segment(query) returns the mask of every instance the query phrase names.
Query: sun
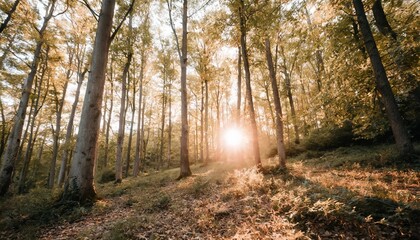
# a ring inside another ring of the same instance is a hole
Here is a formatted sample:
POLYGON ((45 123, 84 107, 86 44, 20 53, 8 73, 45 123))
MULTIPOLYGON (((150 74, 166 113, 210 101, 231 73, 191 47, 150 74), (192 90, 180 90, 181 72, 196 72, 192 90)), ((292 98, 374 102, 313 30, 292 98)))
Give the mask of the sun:
POLYGON ((242 129, 233 127, 226 129, 223 134, 223 141, 226 146, 230 148, 237 148, 244 144, 246 136, 245 135, 242 129))

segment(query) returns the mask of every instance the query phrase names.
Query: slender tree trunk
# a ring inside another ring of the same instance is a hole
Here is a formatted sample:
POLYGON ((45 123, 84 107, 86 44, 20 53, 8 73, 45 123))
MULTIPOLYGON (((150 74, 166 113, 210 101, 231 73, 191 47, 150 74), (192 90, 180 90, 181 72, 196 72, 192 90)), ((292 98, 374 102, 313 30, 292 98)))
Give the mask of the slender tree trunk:
POLYGON ((172 139, 172 82, 173 81, 169 80, 168 99, 168 105, 169 110, 168 117, 168 139, 167 160, 168 168, 170 167, 171 157, 172 139))
POLYGON ((209 133, 208 135, 209 129, 209 94, 208 83, 208 79, 206 78, 204 82, 205 84, 205 133, 204 131, 205 137, 205 162, 208 163, 209 161, 209 133))
POLYGON ((114 14, 115 0, 103 0, 102 5, 94 45, 92 62, 82 112, 75 152, 73 156, 67 184, 63 198, 76 200, 80 202, 92 201, 96 198, 96 194, 94 186, 94 169, 96 158, 97 141, 99 132, 102 102, 108 56, 111 39, 110 35, 112 27, 112 23, 114 14))
POLYGON ((271 83, 273 91, 273 99, 275 107, 276 115, 276 123, 277 147, 279 159, 279 164, 280 168, 286 168, 286 156, 284 142, 283 124, 282 115, 282 111, 279 93, 279 89, 278 89, 276 76, 273 63, 269 39, 267 38, 265 41, 265 48, 268 68, 269 70, 271 83))
POLYGON ((139 77, 139 91, 138 106, 139 106, 137 122, 137 135, 136 142, 135 159, 133 169, 133 175, 134 177, 138 176, 139 171, 140 169, 141 155, 143 142, 142 139, 142 125, 144 117, 144 110, 143 112, 144 107, 144 105, 142 109, 143 93, 143 85, 144 71, 146 58, 144 50, 141 54, 140 76, 139 77))
POLYGON ((122 91, 120 107, 119 122, 119 126, 117 142, 116 158, 115 169, 115 182, 119 184, 122 180, 123 170, 122 158, 123 154, 123 149, 125 130, 125 122, 126 102, 127 84, 126 86, 128 71, 131 63, 132 55, 133 54, 129 53, 127 59, 127 61, 124 68, 122 78, 122 91))
POLYGON ((112 78, 110 82, 111 84, 111 93, 110 106, 109 111, 107 124, 106 129, 105 142, 105 146, 104 163, 104 167, 106 168, 108 164, 109 152, 110 132, 111 124, 113 107, 113 103, 114 99, 113 100, 114 90, 113 81, 112 78))
POLYGON ((200 119, 200 161, 203 162, 204 162, 204 97, 204 89, 205 89, 204 85, 204 81, 205 80, 201 79, 201 94, 200 119))
POLYGON ((385 110, 392 129, 395 141, 399 150, 402 155, 412 154, 414 150, 412 143, 407 131, 400 113, 393 93, 384 67, 372 33, 366 16, 363 4, 361 0, 353 0, 353 4, 356 11, 358 21, 363 37, 364 41, 372 66, 375 76, 376 87, 381 95, 381 99, 385 107, 385 110))
POLYGON ((236 111, 237 111, 236 119, 238 126, 240 123, 241 101, 242 79, 242 70, 241 61, 242 63, 241 54, 241 48, 239 45, 238 50, 238 57, 237 68, 238 73, 237 84, 237 100, 236 111))
MULTIPOLYGON (((54 187, 55 177, 56 167, 56 163, 58 155, 60 142, 59 135, 60 137, 61 128, 61 124, 62 112, 66 95, 66 94, 68 83, 72 74, 72 70, 68 70, 67 73, 66 77, 66 81, 64 85, 61 99, 58 99, 58 96, 57 89, 54 88, 56 104, 56 124, 54 132, 53 141, 53 153, 52 158, 50 164, 48 187, 52 189, 54 187)), ((71 55, 69 64, 69 68, 71 68, 72 62, 72 53, 71 55)))
MULTIPOLYGON (((37 127, 35 133, 34 132, 36 118, 44 103, 48 92, 47 90, 41 100, 41 94, 42 86, 47 65, 47 59, 45 59, 45 63, 42 68, 40 77, 35 79, 35 84, 36 98, 32 99, 31 110, 29 116, 28 122, 28 126, 30 126, 30 132, 26 151, 23 163, 23 166, 20 173, 18 185, 18 192, 23 193, 25 189, 25 186, 27 174, 29 168, 29 164, 32 156, 33 148, 34 143, 35 143, 40 124, 39 123, 37 127)), ((48 80, 46 90, 49 86, 49 81, 48 80)))
POLYGON ((160 143, 159 162, 157 168, 158 169, 160 169, 162 167, 163 161, 164 155, 163 157, 164 151, 164 139, 165 123, 165 119, 166 113, 165 115, 166 109, 166 89, 167 71, 166 67, 165 65, 164 70, 163 84, 162 95, 161 116, 161 130, 159 138, 160 138, 160 143))
POLYGON ((180 59, 181 65, 181 129, 181 137, 180 170, 180 174, 179 179, 185 177, 192 175, 190 168, 189 159, 189 149, 188 136, 189 132, 188 123, 188 109, 187 86, 186 72, 187 64, 187 17, 188 19, 187 11, 188 1, 184 0, 183 3, 182 31, 182 43, 180 59))
POLYGON ((58 184, 61 188, 63 184, 66 176, 67 164, 71 150, 71 139, 73 135, 73 132, 74 120, 76 112, 80 94, 81 88, 84 78, 85 75, 87 71, 87 68, 83 70, 81 69, 81 65, 83 62, 84 57, 82 57, 82 59, 78 64, 78 78, 76 91, 74 100, 72 106, 68 124, 62 153, 62 157, 59 174, 58 179, 58 184))
POLYGON ((21 139, 23 127, 25 120, 26 112, 34 79, 37 71, 42 48, 44 42, 43 37, 45 31, 51 18, 52 18, 55 6, 55 0, 52 0, 48 5, 46 11, 46 16, 44 17, 44 21, 38 32, 39 38, 37 41, 33 57, 30 72, 23 85, 22 90, 22 94, 16 116, 15 117, 11 132, 8 138, 6 150, 2 158, 2 164, 0 170, 0 196, 6 195, 11 182, 11 177, 14 170, 17 155, 21 139))
POLYGON ((239 14, 240 18, 240 30, 241 34, 240 38, 242 53, 242 57, 244 65, 245 72, 246 92, 247 97, 249 114, 250 114, 252 140, 252 145, 254 157, 254 161, 259 168, 261 165, 260 151, 259 147, 258 132, 252 96, 251 81, 250 71, 250 67, 248 59, 247 47, 246 42, 246 38, 245 15, 245 7, 244 0, 240 0, 239 14))
POLYGON ((135 104, 135 100, 136 86, 135 81, 133 81, 133 93, 131 118, 130 129, 129 137, 128 142, 127 150, 126 163, 126 167, 125 176, 127 179, 129 172, 130 161, 131 155, 131 151, 132 139, 134 122, 135 108, 136 108, 135 104))

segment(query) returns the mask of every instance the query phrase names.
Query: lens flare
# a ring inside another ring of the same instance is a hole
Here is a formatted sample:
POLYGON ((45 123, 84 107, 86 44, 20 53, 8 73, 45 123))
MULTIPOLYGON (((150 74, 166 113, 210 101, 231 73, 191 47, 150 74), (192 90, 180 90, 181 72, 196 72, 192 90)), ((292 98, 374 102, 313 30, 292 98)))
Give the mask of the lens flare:
POLYGON ((223 136, 223 140, 226 146, 230 148, 237 148, 241 146, 245 141, 245 135, 243 131, 241 129, 237 128, 230 128, 225 130, 223 136))

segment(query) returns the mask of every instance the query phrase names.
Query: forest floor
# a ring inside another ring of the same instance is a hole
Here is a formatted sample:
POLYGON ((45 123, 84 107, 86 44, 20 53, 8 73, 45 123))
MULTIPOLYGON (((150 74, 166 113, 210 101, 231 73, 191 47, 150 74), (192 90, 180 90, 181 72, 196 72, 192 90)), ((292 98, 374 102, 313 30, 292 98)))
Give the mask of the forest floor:
POLYGON ((92 206, 82 206, 72 203, 56 203, 58 193, 39 188, 25 195, 0 199, 0 239, 420 239, 420 166, 418 160, 411 164, 395 163, 389 146, 340 148, 329 152, 307 152, 288 161, 288 171, 276 171, 274 159, 265 160, 263 171, 235 162, 218 162, 205 165, 192 165, 193 176, 176 182, 179 169, 173 169, 145 174, 136 178, 127 178, 120 184, 109 183, 96 185, 100 199, 92 206))

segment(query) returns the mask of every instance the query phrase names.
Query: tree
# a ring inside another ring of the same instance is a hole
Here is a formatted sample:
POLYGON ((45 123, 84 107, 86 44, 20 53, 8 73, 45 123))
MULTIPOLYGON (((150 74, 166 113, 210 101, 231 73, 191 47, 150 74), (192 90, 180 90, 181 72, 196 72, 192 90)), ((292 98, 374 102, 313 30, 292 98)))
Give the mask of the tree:
POLYGON ((82 112, 78 135, 74 154, 71 164, 68 181, 65 188, 63 199, 72 199, 80 202, 93 201, 96 197, 96 192, 94 186, 94 167, 96 159, 96 152, 101 112, 101 105, 105 80, 105 75, 110 44, 112 39, 111 31, 114 13, 115 0, 103 0, 97 28, 92 57, 91 68, 89 75, 85 97, 82 112))
POLYGON ((392 129, 393 135, 399 150, 402 155, 412 154, 414 150, 412 143, 407 131, 400 113, 392 90, 388 80, 387 74, 384 67, 374 38, 365 13, 364 6, 361 0, 353 0, 353 5, 356 12, 358 23, 363 36, 364 43, 370 59, 375 76, 375 85, 381 96, 382 103, 384 104, 386 113, 392 129))
POLYGON ((16 10, 20 2, 20 0, 15 0, 15 1, 12 6, 10 10, 7 12, 7 16, 1 24, 0 27, 0 33, 2 33, 6 28, 8 24, 11 19, 13 14, 16 10))
POLYGON ((267 65, 269 70, 270 75, 270 79, 273 91, 273 99, 275 107, 276 114, 275 121, 276 119, 277 149, 279 158, 279 162, 280 168, 286 168, 286 156, 284 144, 282 112, 281 105, 277 83, 276 74, 274 68, 269 39, 266 37, 265 44, 265 49, 267 61, 267 65))
POLYGON ((41 51, 44 44, 44 34, 47 28, 49 22, 53 16, 56 5, 56 0, 50 0, 46 8, 44 20, 41 27, 37 30, 38 36, 30 70, 30 71, 22 87, 22 94, 19 105, 10 134, 8 138, 6 149, 2 159, 2 164, 0 170, 0 196, 4 195, 8 190, 11 181, 11 177, 14 170, 14 167, 21 139, 24 121, 26 116, 26 112, 34 79, 36 75, 40 58, 41 51))
POLYGON ((189 158, 189 149, 188 136, 189 132, 188 123, 188 110, 186 70, 187 66, 187 25, 188 15, 187 11, 188 7, 188 0, 183 0, 182 21, 182 40, 180 48, 179 43, 178 36, 174 24, 172 20, 172 0, 167 0, 167 3, 169 11, 169 16, 172 30, 174 34, 176 42, 179 57, 180 61, 181 71, 181 128, 182 126, 181 133, 180 166, 180 174, 178 178, 179 179, 190 176, 192 174, 190 169, 189 158))
POLYGON ((242 59, 244 64, 246 89, 246 97, 248 104, 248 109, 250 116, 252 136, 252 145, 254 157, 254 161, 259 168, 261 164, 260 150, 259 147, 258 132, 255 113, 252 93, 251 82, 250 66, 248 58, 248 54, 246 38, 247 34, 246 21, 246 12, 244 0, 240 0, 238 8, 239 12, 240 41, 242 53, 242 59))

